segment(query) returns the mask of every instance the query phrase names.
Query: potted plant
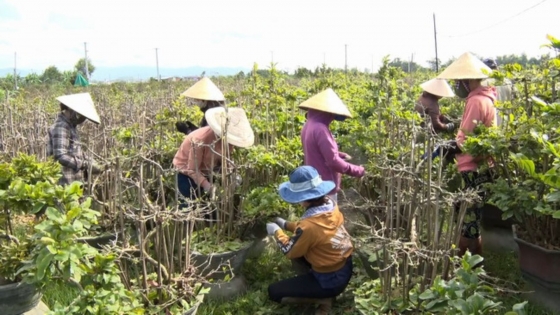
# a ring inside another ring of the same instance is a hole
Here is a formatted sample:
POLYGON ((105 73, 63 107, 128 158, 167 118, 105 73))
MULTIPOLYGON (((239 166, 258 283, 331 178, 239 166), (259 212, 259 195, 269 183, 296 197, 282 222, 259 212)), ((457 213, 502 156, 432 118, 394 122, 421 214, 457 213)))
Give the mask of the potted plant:
POLYGON ((4 314, 21 314, 34 308, 40 302, 42 294, 39 286, 24 281, 26 274, 19 272, 28 257, 35 242, 30 236, 33 230, 33 220, 29 215, 39 210, 28 198, 30 193, 49 197, 49 191, 43 192, 42 188, 49 188, 49 182, 55 182, 58 177, 59 169, 58 165, 48 162, 39 164, 34 156, 20 155, 8 162, 0 163, 0 290, 0 307, 4 314), (16 224, 15 220, 16 216, 19 220, 16 224))
POLYGON ((59 164, 53 161, 38 162, 35 156, 22 155, 0 164, 2 179, 0 190, 0 222, 1 234, 6 241, 0 244, 0 274, 5 283, 0 288, 1 294, 0 305, 3 314, 22 314, 35 307, 40 300, 44 289, 49 283, 56 282, 77 288, 79 292, 78 296, 72 304, 64 307, 56 305, 53 311, 57 314, 93 314, 92 307, 105 314, 138 313, 141 308, 136 294, 123 288, 114 263, 115 257, 109 253, 101 253, 86 243, 78 242, 78 238, 88 234, 91 227, 97 224, 98 212, 90 209, 91 199, 82 200, 81 184, 77 182, 64 186, 56 184, 60 171, 59 164), (34 218, 27 215, 40 212, 42 214, 34 218), (21 224, 22 218, 30 219, 27 224, 21 224), (110 294, 102 294, 102 289, 108 290, 110 294))

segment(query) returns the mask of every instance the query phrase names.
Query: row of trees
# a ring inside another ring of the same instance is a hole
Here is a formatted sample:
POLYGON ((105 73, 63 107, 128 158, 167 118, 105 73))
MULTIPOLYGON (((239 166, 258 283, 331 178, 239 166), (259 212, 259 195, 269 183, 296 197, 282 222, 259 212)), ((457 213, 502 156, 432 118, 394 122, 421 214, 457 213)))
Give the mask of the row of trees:
MULTIPOLYGON (((0 79, 0 89, 7 90, 13 90, 16 86, 28 86, 44 84, 56 84, 73 85, 79 73, 81 73, 85 78, 85 58, 81 58, 77 62, 72 70, 61 71, 55 66, 50 66, 45 69, 42 74, 31 73, 23 77, 19 76, 15 77, 11 74, 9 74, 5 77, 0 79)), ((88 70, 90 75, 95 71, 95 67, 88 57, 88 70)))
MULTIPOLYGON (((17 86, 24 86, 46 84, 61 84, 70 85, 74 84, 78 73, 85 74, 85 58, 80 58, 72 70, 66 71, 61 71, 55 66, 50 66, 44 70, 42 74, 32 73, 24 77, 19 77, 15 78, 10 74, 3 78, 0 78, 0 89, 5 90, 13 90, 17 82, 17 86)), ((525 68, 535 65, 540 65, 551 59, 550 55, 544 55, 538 58, 534 57, 529 58, 526 54, 517 55, 511 54, 497 57, 496 60, 500 66, 517 63, 525 68)), ((425 67, 413 61, 403 60, 399 58, 395 58, 388 65, 399 68, 406 72, 416 72, 421 71, 436 70, 436 60, 435 59, 427 61, 429 66, 425 67)), ((314 69, 309 69, 302 67, 297 68, 294 72, 293 76, 297 78, 313 77, 325 72, 332 72, 345 71, 342 69, 334 69, 323 65, 314 69)), ((455 60, 453 58, 444 63, 440 60, 437 60, 437 64, 439 69, 445 68, 455 60)), ((90 75, 95 71, 95 67, 88 57, 88 70, 90 75)), ((264 69, 258 69, 258 74, 265 77, 269 75, 268 70, 264 69)), ((237 78, 244 78, 247 74, 241 72, 234 76, 237 78)), ((360 72, 357 68, 348 69, 349 72, 360 72)), ((364 72, 370 72, 370 69, 365 69, 364 72)), ((481 55, 476 57, 484 59, 481 55)))
MULTIPOLYGON (((501 66, 508 64, 518 64, 525 68, 533 66, 543 65, 546 62, 551 59, 551 55, 547 54, 537 58, 535 57, 529 57, 525 54, 517 55, 512 54, 495 57, 495 59, 498 65, 501 66)), ((426 70, 436 71, 436 59, 428 60, 428 67, 424 67, 413 61, 401 60, 400 58, 396 58, 388 65, 400 68, 406 72, 414 72, 426 70)), ((456 58, 452 58, 443 63, 440 59, 437 60, 437 64, 439 69, 445 68, 453 62, 456 58)), ((486 57, 475 54, 473 54, 483 61, 486 57)))
MULTIPOLYGON (((534 57, 529 58, 526 54, 517 55, 513 54, 496 57, 496 61, 500 67, 507 64, 518 64, 526 68, 528 67, 542 65, 552 58, 549 54, 542 56, 538 58, 534 57)), ((425 67, 413 61, 403 60, 399 58, 393 58, 389 64, 389 66, 399 68, 408 73, 422 71, 436 71, 436 59, 428 60, 428 67, 425 67)), ((295 69, 294 76, 299 78, 316 76, 320 73, 325 71, 337 71, 337 70, 322 66, 324 67, 316 67, 315 70, 302 67, 295 69)), ((437 61, 437 65, 440 70, 450 65, 456 58, 452 58, 443 63, 439 58, 437 61)), ((360 71, 356 68, 348 69, 349 72, 355 72, 360 71)), ((485 57, 475 54, 480 59, 484 61, 485 57)), ((363 69, 366 73, 372 71, 369 69, 363 69)), ((236 76, 243 76, 242 72, 236 76)), ((258 70, 261 71, 268 71, 266 70, 258 70)), ((338 71, 344 71, 339 69, 338 71)), ((262 75, 264 74, 260 73, 258 74, 262 75)))

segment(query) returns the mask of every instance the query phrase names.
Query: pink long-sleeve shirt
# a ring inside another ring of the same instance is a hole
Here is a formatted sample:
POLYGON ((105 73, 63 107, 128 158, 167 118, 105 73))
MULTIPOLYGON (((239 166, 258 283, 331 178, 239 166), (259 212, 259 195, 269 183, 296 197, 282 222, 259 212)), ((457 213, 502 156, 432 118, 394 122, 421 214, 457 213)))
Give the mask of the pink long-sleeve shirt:
MULTIPOLYGON (((470 92, 467 98, 464 112, 462 118, 461 124, 456 139, 457 143, 461 148, 467 135, 473 132, 478 122, 481 123, 488 127, 492 126, 496 124, 496 110, 494 104, 496 97, 496 89, 492 87, 481 86, 470 92)), ((458 154, 456 156, 458 171, 460 172, 471 171, 476 171, 478 167, 478 162, 481 157, 476 157, 466 154, 458 154)))
MULTIPOLYGON (((176 170, 189 177, 199 186, 206 190, 210 188, 212 184, 206 178, 212 172, 215 167, 221 165, 222 153, 222 140, 217 141, 217 136, 208 125, 197 129, 186 136, 175 156, 173 160, 173 164, 176 170), (210 146, 214 147, 211 150, 210 146)), ((229 150, 233 151, 233 146, 229 144, 229 150)))
POLYGON ((338 146, 333 137, 329 129, 330 123, 334 120, 334 116, 329 113, 313 110, 308 110, 307 120, 301 132, 301 138, 304 154, 304 163, 315 168, 318 172, 323 180, 333 181, 336 185, 334 189, 329 194, 340 192, 341 174, 345 174, 354 177, 360 177, 364 175, 364 168, 347 162, 343 159, 347 154, 338 151, 338 146))

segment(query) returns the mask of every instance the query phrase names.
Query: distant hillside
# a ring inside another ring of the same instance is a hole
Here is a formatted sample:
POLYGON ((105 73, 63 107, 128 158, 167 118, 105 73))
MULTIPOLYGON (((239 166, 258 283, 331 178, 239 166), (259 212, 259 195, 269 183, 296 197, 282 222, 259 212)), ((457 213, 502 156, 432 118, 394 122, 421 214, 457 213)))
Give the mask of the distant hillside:
MULTIPOLYGON (((121 67, 97 67, 91 78, 92 81, 107 81, 122 80, 131 81, 146 80, 157 75, 157 69, 154 67, 132 66, 125 66, 121 67)), ((200 76, 204 71, 207 76, 222 75, 235 75, 241 71, 246 72, 250 71, 250 68, 203 67, 197 66, 192 67, 180 68, 160 68, 159 73, 162 78, 176 76, 182 77, 189 76, 200 76)), ((28 69, 18 69, 18 74, 21 76, 25 76, 30 73, 34 72, 38 73, 42 73, 43 70, 35 71, 28 69)), ((0 77, 4 77, 8 74, 13 74, 13 68, 0 69, 0 77)))

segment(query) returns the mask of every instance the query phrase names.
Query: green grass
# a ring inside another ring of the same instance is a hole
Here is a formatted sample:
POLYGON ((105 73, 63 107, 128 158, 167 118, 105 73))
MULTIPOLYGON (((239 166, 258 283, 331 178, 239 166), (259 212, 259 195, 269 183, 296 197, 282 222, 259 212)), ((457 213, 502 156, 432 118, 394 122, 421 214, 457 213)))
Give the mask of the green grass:
POLYGON ((70 304, 77 296, 79 292, 77 288, 73 287, 69 284, 63 283, 58 281, 54 281, 49 283, 43 291, 43 297, 42 301, 48 306, 50 310, 54 310, 56 303, 65 306, 70 304))

